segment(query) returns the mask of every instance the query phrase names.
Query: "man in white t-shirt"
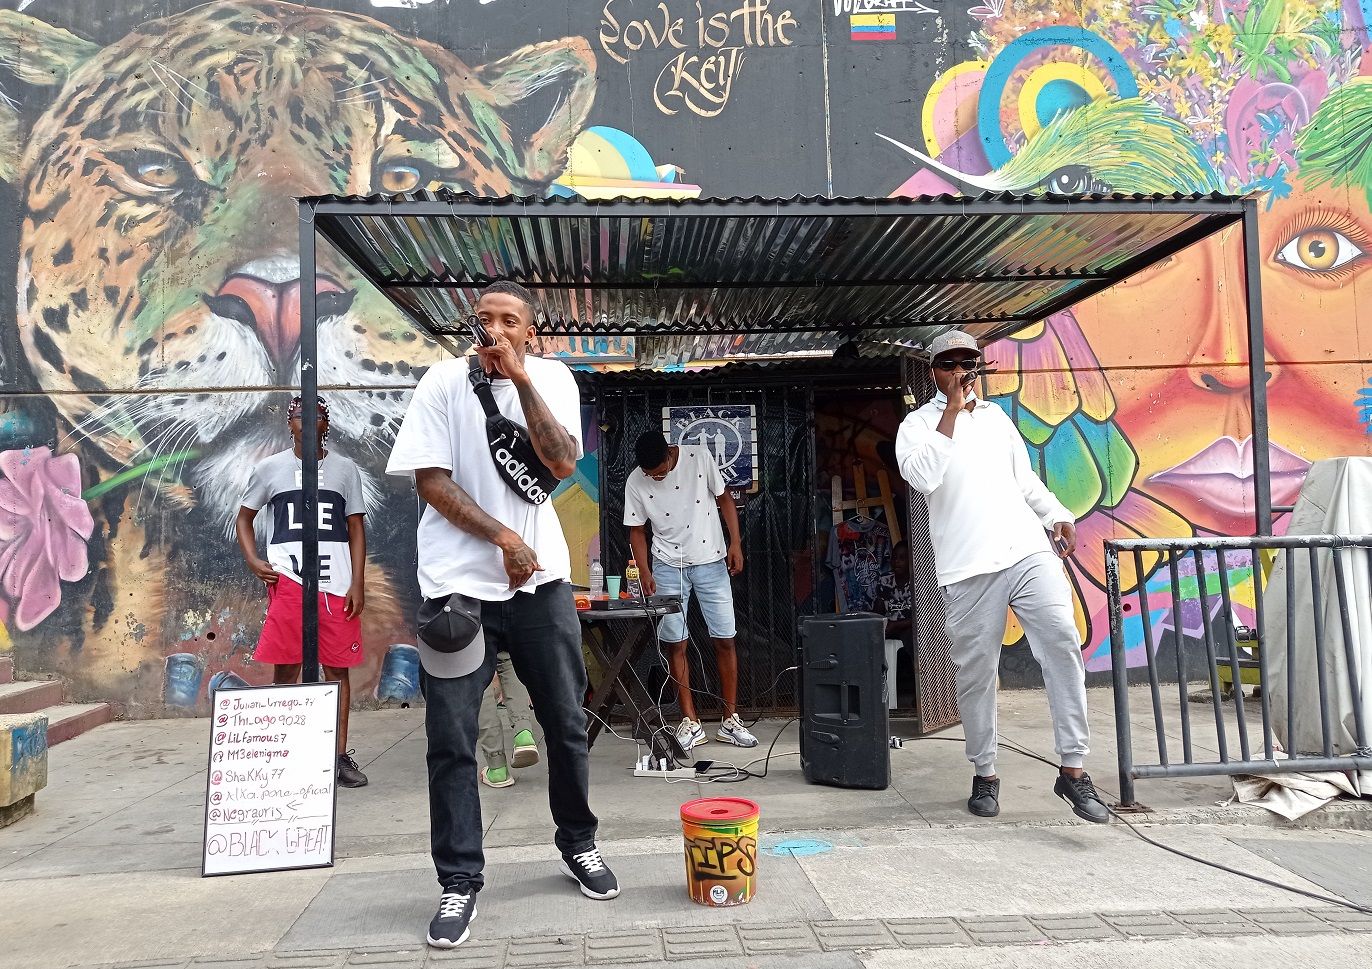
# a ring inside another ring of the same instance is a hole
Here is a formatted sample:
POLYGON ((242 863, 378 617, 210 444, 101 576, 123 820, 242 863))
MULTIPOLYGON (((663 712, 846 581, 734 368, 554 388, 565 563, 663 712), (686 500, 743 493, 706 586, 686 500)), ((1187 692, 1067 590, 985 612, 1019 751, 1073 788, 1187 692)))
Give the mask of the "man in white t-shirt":
MULTIPOLYGON (((476 752, 481 697, 493 679, 497 651, 507 651, 545 734, 549 797, 563 873, 575 879, 586 897, 605 900, 619 895, 618 883, 594 844, 598 820, 590 808, 586 712, 582 708, 587 684, 578 618, 571 589, 569 549, 551 501, 533 504, 515 492, 497 470, 487 438, 487 416, 473 388, 468 359, 440 362, 426 373, 414 392, 386 469, 392 474, 413 474, 419 496, 426 504, 418 529, 418 579, 424 600, 445 600, 456 594, 479 600, 481 629, 473 643, 457 652, 440 652, 419 640, 422 688, 425 698, 432 854, 443 894, 427 934, 430 946, 452 949, 467 939, 483 877, 482 830, 476 752)), ((535 334, 533 297, 517 283, 497 282, 483 290, 475 314, 495 345, 476 349, 501 415, 524 426, 539 460, 559 480, 570 477, 582 452, 580 397, 573 375, 563 363, 526 355, 535 334)))
POLYGON ((626 483, 624 522, 629 527, 631 548, 640 567, 644 593, 677 596, 681 601, 681 612, 662 618, 657 635, 666 648, 671 675, 676 684, 683 717, 676 737, 686 751, 708 740, 696 712, 690 682, 686 617, 692 596, 698 601, 714 646, 720 678, 724 715, 716 735, 717 740, 743 747, 755 747, 758 741, 737 716, 737 666, 734 613, 731 578, 742 571, 743 559, 737 510, 711 450, 701 445, 669 445, 661 432, 649 431, 640 436, 635 447, 637 466, 626 483), (652 525, 652 546, 650 554, 644 525, 652 525), (727 524, 730 539, 726 549, 721 519, 727 524))
POLYGON ((938 391, 935 398, 906 417, 897 434, 896 455, 902 477, 927 499, 939 583, 943 590, 967 754, 975 769, 969 812, 987 818, 998 814, 996 683, 1008 608, 1013 610, 1042 669, 1061 767, 1054 792, 1068 802, 1076 816, 1097 823, 1109 822, 1109 814, 1082 765, 1090 747, 1084 672, 1070 586, 1061 561, 1075 549, 1076 536, 1073 516, 1035 474, 1020 434, 1003 409, 974 395, 982 355, 974 337, 955 329, 937 337, 930 345, 931 370, 938 391))

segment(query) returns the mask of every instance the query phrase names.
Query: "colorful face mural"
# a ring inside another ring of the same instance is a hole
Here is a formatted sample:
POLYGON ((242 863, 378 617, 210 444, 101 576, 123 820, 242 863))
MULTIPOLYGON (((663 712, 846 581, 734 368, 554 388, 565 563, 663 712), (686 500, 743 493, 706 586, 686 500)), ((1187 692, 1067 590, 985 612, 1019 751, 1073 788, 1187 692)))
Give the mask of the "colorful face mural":
MULTIPOLYGON (((1292 505, 1311 462, 1372 451, 1365 412, 1368 320, 1357 309, 1370 296, 1372 151, 1367 140, 1372 86, 1359 75, 1368 39, 1362 7, 1331 2, 1166 3, 1096 0, 1069 8, 1046 1, 978 8, 980 59, 955 66, 932 83, 921 118, 926 152, 901 144, 919 168, 897 194, 934 191, 1175 192, 1257 192, 1264 198, 1260 224, 1273 501, 1292 505)), ((1050 484, 1081 518, 1082 548, 1071 568, 1089 621, 1088 666, 1109 668, 1100 544, 1111 537, 1252 533, 1254 517, 1247 339, 1240 239, 1231 233, 1193 248, 993 349, 1002 371, 989 388, 1016 417, 1050 484)), ((1131 649, 1142 649, 1139 601, 1128 602, 1131 649)), ((1153 626, 1160 633, 1198 625, 1158 613, 1153 626)), ((1019 639, 1012 621, 1006 643, 1019 639)), ((1126 587, 1139 580, 1126 568, 1126 587)))

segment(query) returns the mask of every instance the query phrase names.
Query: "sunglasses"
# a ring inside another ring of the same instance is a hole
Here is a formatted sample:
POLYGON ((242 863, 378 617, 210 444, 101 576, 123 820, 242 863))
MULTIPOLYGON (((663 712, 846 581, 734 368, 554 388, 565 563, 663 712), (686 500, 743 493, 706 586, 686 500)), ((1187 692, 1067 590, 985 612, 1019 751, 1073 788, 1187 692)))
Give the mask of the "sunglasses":
POLYGON ((980 358, 971 358, 958 360, 950 359, 942 359, 934 362, 932 367, 947 372, 952 372, 956 370, 960 370, 970 372, 977 370, 981 364, 980 358))

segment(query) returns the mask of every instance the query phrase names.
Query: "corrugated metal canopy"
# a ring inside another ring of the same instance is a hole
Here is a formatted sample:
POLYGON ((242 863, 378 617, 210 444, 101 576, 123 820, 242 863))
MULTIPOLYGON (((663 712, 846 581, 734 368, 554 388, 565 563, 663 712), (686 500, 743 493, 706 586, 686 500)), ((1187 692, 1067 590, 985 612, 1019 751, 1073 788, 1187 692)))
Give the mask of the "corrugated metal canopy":
POLYGON ((466 319, 482 286, 495 279, 513 279, 533 289, 541 302, 539 332, 550 336, 631 335, 641 338, 640 359, 702 359, 831 349, 848 340, 916 351, 941 331, 962 326, 985 343, 1027 327, 1242 219, 1243 199, 1227 196, 1019 196, 835 199, 622 200, 606 202, 533 198, 486 199, 444 192, 380 197, 314 197, 300 200, 319 232, 417 324, 450 344, 466 345, 466 319))

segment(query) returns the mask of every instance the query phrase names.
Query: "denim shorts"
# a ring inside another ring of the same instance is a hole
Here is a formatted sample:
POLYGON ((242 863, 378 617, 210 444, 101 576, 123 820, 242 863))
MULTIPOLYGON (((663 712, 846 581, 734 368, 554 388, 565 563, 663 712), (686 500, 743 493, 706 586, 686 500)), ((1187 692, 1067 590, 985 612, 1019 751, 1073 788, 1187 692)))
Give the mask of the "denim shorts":
POLYGON ((681 612, 663 617, 658 627, 658 638, 665 643, 677 643, 688 640, 686 618, 692 595, 698 601, 711 639, 727 639, 735 637, 736 629, 731 581, 726 560, 695 566, 676 566, 663 563, 655 559, 653 566, 657 595, 679 596, 682 606, 681 612))

